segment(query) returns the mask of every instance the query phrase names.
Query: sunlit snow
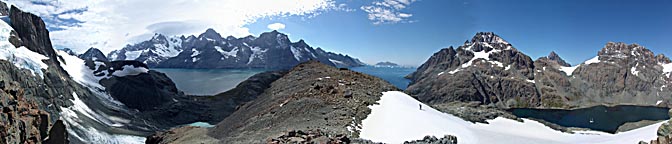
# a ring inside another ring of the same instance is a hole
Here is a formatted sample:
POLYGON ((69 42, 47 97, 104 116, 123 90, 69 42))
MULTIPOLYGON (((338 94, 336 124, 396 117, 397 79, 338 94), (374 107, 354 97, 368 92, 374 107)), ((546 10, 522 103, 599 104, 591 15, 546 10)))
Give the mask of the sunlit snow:
POLYGON ((113 72, 112 75, 118 76, 120 77, 132 75, 137 75, 143 73, 147 73, 149 70, 147 68, 141 67, 135 67, 132 65, 124 65, 123 67, 122 65, 122 70, 118 70, 113 72))
POLYGON ((360 137, 377 142, 394 143, 400 143, 407 141, 422 139, 425 135, 433 135, 439 137, 446 135, 455 135, 460 144, 473 144, 486 143, 509 144, 575 144, 579 143, 602 144, 629 144, 636 143, 642 140, 647 141, 657 138, 657 129, 663 122, 629 131, 612 134, 595 131, 578 131, 574 134, 565 133, 554 130, 534 120, 524 119, 524 123, 500 117, 492 120, 488 120, 489 124, 477 123, 472 123, 461 119, 455 116, 438 111, 414 99, 408 95, 398 91, 384 92, 377 105, 368 106, 373 111, 362 122, 362 126, 360 137))
POLYGON ((597 56, 584 62, 585 65, 587 65, 595 63, 599 63, 600 62, 599 57, 600 56, 597 56))

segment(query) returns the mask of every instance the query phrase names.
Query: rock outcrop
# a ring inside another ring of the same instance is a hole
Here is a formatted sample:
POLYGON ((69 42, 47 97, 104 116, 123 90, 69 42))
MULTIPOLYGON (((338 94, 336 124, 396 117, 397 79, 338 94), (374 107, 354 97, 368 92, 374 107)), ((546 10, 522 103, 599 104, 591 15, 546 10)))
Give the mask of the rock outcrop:
POLYGON ((444 137, 440 138, 438 138, 434 136, 426 136, 421 140, 417 140, 404 142, 404 144, 457 144, 457 137, 449 135, 445 135, 444 137))
MULTIPOLYGON (((672 143, 672 119, 671 119, 666 122, 662 124, 659 128, 657 132, 658 137, 655 139, 650 141, 650 144, 668 144, 672 143)), ((668 113, 669 116, 672 117, 672 108, 668 113)), ((640 144, 648 144, 647 142, 641 141, 640 140, 640 144)))
POLYGON ((172 101, 177 97, 184 96, 184 94, 180 92, 172 81, 165 74, 151 70, 146 73, 141 73, 137 75, 130 75, 121 77, 113 76, 100 81, 101 85, 105 86, 108 93, 113 97, 131 108, 137 109, 141 111, 151 110, 161 105, 172 101))
POLYGON ((240 38, 235 38, 231 36, 224 38, 212 29, 208 29, 203 33, 197 36, 168 37, 161 34, 157 34, 149 40, 132 45, 128 45, 120 50, 113 51, 107 55, 112 60, 137 60, 145 63, 150 67, 173 68, 252 68, 283 69, 290 68, 302 62, 310 60, 317 60, 329 65, 341 67, 363 66, 364 64, 358 60, 349 56, 325 51, 320 48, 315 49, 307 44, 302 40, 295 42, 291 42, 286 34, 275 31, 262 33, 258 38, 251 36, 240 38))
POLYGON ((669 76, 672 69, 669 58, 662 55, 655 55, 649 50, 639 45, 610 42, 600 51, 596 57, 578 65, 571 66, 553 51, 548 56, 532 61, 529 57, 495 34, 482 32, 475 35, 472 39, 456 49, 452 48, 443 49, 436 53, 413 73, 408 76, 412 81, 406 92, 429 104, 438 104, 454 102, 476 102, 486 105, 493 105, 499 108, 575 108, 599 105, 612 105, 627 104, 657 106, 669 106, 670 97, 665 96, 672 94, 670 87, 672 80, 669 76))
MULTIPOLYGON (((80 55, 78 55, 78 57, 85 60, 98 61, 105 62, 109 62, 109 60, 107 58, 99 49, 95 48, 90 48, 84 53, 80 55)), ((74 54, 74 52, 66 50, 67 53, 70 54, 74 54)))

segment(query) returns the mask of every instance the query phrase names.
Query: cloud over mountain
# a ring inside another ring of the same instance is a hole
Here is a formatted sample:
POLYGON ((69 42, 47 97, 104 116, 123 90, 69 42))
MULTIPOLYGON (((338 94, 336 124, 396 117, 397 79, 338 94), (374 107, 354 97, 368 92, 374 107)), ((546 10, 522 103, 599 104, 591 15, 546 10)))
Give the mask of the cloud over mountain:
POLYGON ((149 38, 155 33, 163 33, 171 35, 183 34, 187 35, 196 34, 208 28, 212 28, 226 35, 241 36, 252 35, 246 25, 255 22, 258 18, 290 16, 312 16, 331 9, 339 9, 339 5, 332 0, 295 0, 289 1, 267 0, 247 0, 243 1, 233 0, 209 1, 175 0, 171 1, 157 0, 74 0, 45 2, 40 0, 10 0, 8 3, 43 17, 49 26, 55 47, 68 47, 80 52, 90 47, 97 47, 106 52, 123 47, 126 44, 149 38))

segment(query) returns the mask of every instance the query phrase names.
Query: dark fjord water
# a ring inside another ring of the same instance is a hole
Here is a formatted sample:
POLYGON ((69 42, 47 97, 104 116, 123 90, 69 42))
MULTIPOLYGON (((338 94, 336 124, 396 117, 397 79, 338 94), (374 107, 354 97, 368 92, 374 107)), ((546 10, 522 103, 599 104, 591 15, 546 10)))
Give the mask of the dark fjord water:
MULTIPOLYGON (((265 69, 160 69, 153 69, 167 74, 176 84, 177 88, 189 95, 212 95, 227 91, 233 88, 238 84, 255 74, 266 71, 265 69)), ((415 71, 415 68, 396 68, 382 67, 364 66, 362 67, 357 67, 351 68, 352 70, 379 77, 402 89, 406 88, 411 81, 403 77, 415 71)))
POLYGON ((508 110, 518 117, 539 119, 567 127, 573 127, 586 128, 613 133, 623 124, 629 122, 635 122, 643 120, 665 120, 669 119, 667 108, 654 107, 648 106, 616 106, 612 107, 602 106, 596 106, 587 108, 572 110, 544 109, 514 109, 508 110))
POLYGON ((403 77, 415 71, 416 70, 415 68, 403 67, 379 67, 367 66, 363 66, 361 67, 357 67, 351 68, 351 70, 375 76, 387 81, 399 88, 403 90, 405 90, 410 82, 410 80, 403 77))
POLYGON ((168 77, 173 80, 176 85, 178 89, 184 92, 189 95, 212 95, 227 91, 233 88, 241 82, 254 75, 255 74, 266 71, 263 69, 153 69, 167 74, 168 77))

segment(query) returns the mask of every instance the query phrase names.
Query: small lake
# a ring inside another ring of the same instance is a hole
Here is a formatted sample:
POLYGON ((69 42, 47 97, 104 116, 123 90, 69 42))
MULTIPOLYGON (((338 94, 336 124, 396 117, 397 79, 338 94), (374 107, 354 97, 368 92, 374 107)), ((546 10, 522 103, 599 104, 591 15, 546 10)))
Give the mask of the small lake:
POLYGON ((410 82, 410 80, 403 77, 415 71, 416 69, 417 68, 405 67, 381 67, 367 66, 363 66, 361 67, 356 67, 350 68, 351 70, 371 75, 381 78, 389 82, 395 86, 403 90, 405 90, 408 86, 410 82))
POLYGON ((602 106, 598 106, 573 110, 543 109, 529 109, 525 108, 521 109, 510 109, 509 111, 515 115, 522 118, 531 118, 540 119, 566 127, 574 127, 585 128, 612 133, 616 132, 619 126, 628 122, 636 122, 644 120, 665 120, 669 119, 668 112, 668 108, 664 108, 647 106, 627 106, 616 106, 612 107, 602 106))
POLYGON ((189 95, 212 95, 227 91, 233 88, 243 81, 247 79, 255 74, 260 73, 267 70, 261 69, 165 69, 161 68, 161 69, 155 68, 157 69, 152 69, 166 74, 176 85, 178 89, 184 92, 189 95))

